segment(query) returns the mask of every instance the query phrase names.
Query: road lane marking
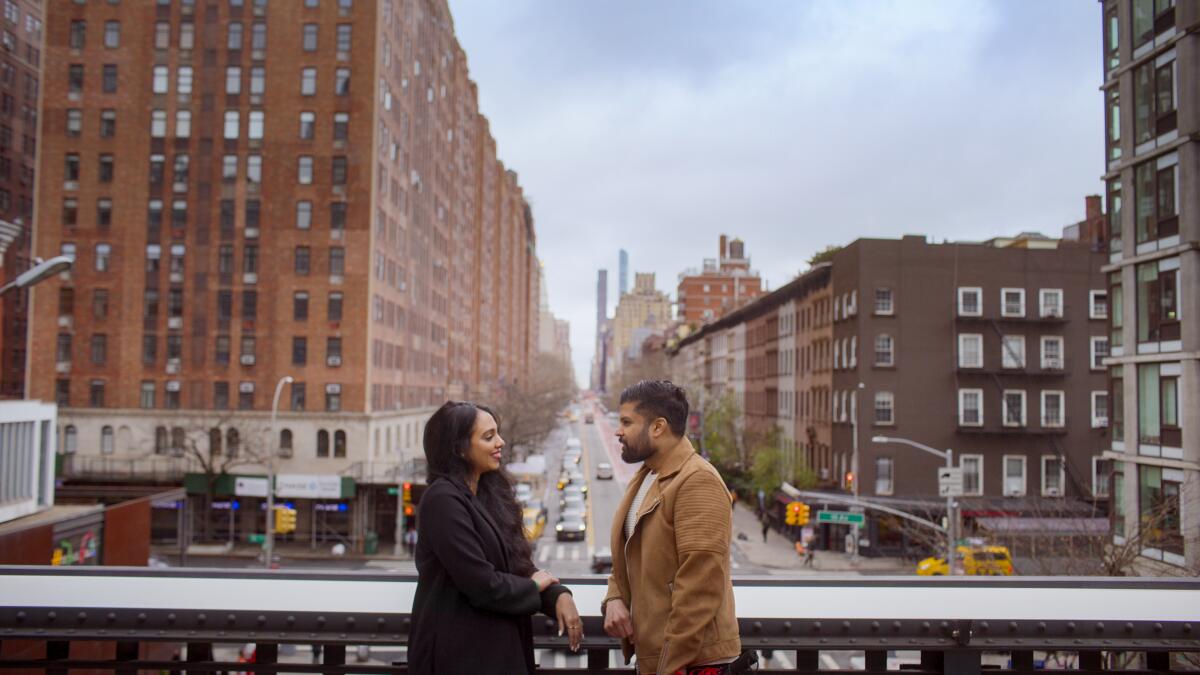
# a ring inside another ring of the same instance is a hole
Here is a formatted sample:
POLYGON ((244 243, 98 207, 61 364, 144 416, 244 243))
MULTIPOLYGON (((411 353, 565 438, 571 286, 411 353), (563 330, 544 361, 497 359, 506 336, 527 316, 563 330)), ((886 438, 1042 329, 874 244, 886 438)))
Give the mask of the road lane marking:
POLYGON ((550 557, 550 549, 549 545, 544 545, 539 552, 538 561, 540 563, 544 563, 548 561, 550 557))
POLYGON ((576 561, 580 560, 580 549, 577 547, 573 547, 571 551, 571 560, 576 561))

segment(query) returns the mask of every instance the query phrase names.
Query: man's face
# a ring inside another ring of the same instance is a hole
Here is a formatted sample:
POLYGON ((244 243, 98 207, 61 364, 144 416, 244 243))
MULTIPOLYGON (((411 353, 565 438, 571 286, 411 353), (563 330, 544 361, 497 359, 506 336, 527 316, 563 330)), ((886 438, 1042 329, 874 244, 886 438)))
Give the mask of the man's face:
POLYGON ((644 461, 655 453, 656 449, 651 438, 651 422, 637 412, 635 402, 621 403, 617 429, 615 434, 622 448, 621 457, 624 462, 632 464, 644 461))

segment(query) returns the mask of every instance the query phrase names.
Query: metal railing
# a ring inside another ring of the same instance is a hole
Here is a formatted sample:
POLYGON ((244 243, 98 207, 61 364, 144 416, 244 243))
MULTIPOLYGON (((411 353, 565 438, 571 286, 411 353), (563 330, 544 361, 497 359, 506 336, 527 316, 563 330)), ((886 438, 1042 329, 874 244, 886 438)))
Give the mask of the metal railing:
MULTIPOLYGON (((0 567, 0 637, 6 647, 0 670, 35 669, 62 674, 71 669, 104 669, 121 673, 152 669, 179 672, 245 671, 249 672, 406 673, 402 657, 395 663, 347 663, 347 648, 398 649, 406 643, 416 579, 410 575, 365 573, 117 568, 0 567), (323 644, 320 663, 280 663, 281 645, 323 644), (252 642, 256 649, 255 663, 240 663, 214 646, 252 642), (180 661, 154 656, 164 645, 179 647, 180 661), (84 647, 98 641, 111 644, 103 659, 84 647)), ((1200 652, 1200 580, 1127 578, 889 578, 753 577, 734 580, 743 648, 787 653, 792 667, 759 672, 816 673, 831 652, 859 651, 866 671, 886 670, 890 652, 920 653, 911 670, 929 673, 980 673, 985 664, 1000 663, 999 672, 1027 672, 1048 655, 1070 653, 1080 672, 1098 672, 1122 663, 1139 672, 1161 672, 1194 664, 1200 652)), ((561 674, 609 672, 616 641, 604 635, 598 607, 605 591, 604 577, 567 579, 585 621, 585 659, 575 667, 538 669, 561 674)), ((541 650, 565 649, 552 620, 538 616, 533 621, 535 647, 541 650)), ((469 636, 456 636, 469 649, 469 636)))

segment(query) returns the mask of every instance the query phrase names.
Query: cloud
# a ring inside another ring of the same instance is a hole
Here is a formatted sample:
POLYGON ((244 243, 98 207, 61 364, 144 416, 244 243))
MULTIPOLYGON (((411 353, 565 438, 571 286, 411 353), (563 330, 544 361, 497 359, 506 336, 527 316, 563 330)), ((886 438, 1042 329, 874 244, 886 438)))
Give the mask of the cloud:
POLYGON ((451 0, 455 22, 503 160, 518 171, 535 208, 539 254, 545 262, 553 311, 571 322, 574 360, 583 383, 593 348, 596 269, 609 268, 610 298, 615 294, 617 249, 629 250, 631 271, 655 271, 659 287, 673 294, 678 273, 716 255, 718 234, 738 235, 772 288, 785 284, 815 249, 865 236, 894 237, 907 233, 968 240, 1032 229, 1050 234, 1082 217, 1082 196, 1100 192, 1103 144, 1097 8, 1093 2, 945 1, 704 2, 696 1, 575 3, 546 0, 451 0))

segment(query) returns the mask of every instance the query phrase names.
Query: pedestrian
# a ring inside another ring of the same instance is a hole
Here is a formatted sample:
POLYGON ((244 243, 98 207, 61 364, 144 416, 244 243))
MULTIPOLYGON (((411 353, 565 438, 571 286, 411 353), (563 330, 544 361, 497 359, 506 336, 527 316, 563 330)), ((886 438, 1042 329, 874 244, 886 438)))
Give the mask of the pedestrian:
POLYGON ((763 543, 767 543, 770 526, 769 518, 764 514, 761 525, 761 530, 763 541, 763 543))
POLYGON ((312 663, 318 663, 321 661, 321 657, 323 650, 323 645, 320 643, 314 643, 311 645, 312 655, 312 663))
POLYGON ((622 391, 617 432, 623 462, 643 464, 627 487, 614 515, 611 543, 613 565, 601 609, 606 634, 620 639, 626 664, 636 652, 639 674, 654 674, 748 672, 743 664, 753 655, 742 657, 731 579, 730 558, 732 515, 727 505, 728 493, 717 471, 695 451, 684 434, 689 408, 684 389, 668 381, 642 381, 622 391))
POLYGON ((404 534, 404 545, 407 552, 411 557, 415 552, 418 539, 418 533, 416 527, 409 527, 404 534))
POLYGON ((417 587, 411 611, 412 621, 408 650, 408 672, 417 675, 437 673, 535 673, 531 616, 538 612, 557 619, 560 636, 566 631, 570 648, 577 651, 583 637, 581 620, 570 591, 550 572, 534 567, 531 547, 524 535, 521 508, 515 497, 513 478, 500 465, 505 444, 496 415, 485 406, 449 400, 432 415, 425 427, 423 442, 430 482, 420 502, 416 548, 417 587))

